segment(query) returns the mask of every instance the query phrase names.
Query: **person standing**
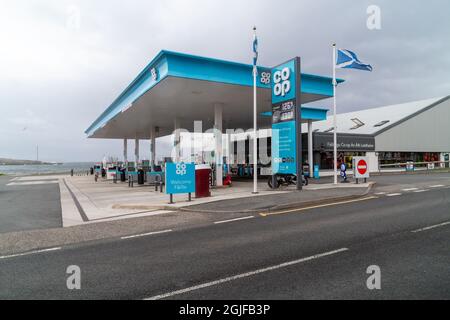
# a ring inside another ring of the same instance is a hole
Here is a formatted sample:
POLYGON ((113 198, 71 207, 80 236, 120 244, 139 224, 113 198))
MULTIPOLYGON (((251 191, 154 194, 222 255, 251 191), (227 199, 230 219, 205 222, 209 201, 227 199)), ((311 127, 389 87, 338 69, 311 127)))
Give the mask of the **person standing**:
POLYGON ((342 179, 342 183, 346 183, 348 182, 347 179, 347 175, 346 173, 347 167, 344 160, 342 158, 341 161, 341 167, 340 165, 341 176, 343 180, 342 179))

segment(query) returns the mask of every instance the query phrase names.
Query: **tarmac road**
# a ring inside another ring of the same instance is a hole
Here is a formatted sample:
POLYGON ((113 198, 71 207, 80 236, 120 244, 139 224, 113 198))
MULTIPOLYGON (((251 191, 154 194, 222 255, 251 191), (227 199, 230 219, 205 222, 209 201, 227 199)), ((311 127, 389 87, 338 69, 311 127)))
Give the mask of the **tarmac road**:
POLYGON ((42 229, 62 227, 61 207, 59 187, 57 183, 49 183, 49 181, 36 181, 40 184, 30 184, 37 182, 17 181, 12 181, 13 177, 4 176, 0 176, 0 233, 28 230, 42 229))
POLYGON ((330 206, 288 211, 269 216, 262 216, 183 230, 57 248, 53 251, 20 256, 0 257, 0 298, 49 299, 138 299, 153 298, 176 299, 444 299, 450 299, 450 190, 448 186, 437 187, 429 185, 427 189, 419 189, 401 193, 381 195, 363 200, 330 206), (66 286, 68 265, 78 265, 81 270, 81 290, 68 290, 66 286), (381 268, 381 290, 369 290, 365 284, 369 276, 365 271, 373 264, 381 268))

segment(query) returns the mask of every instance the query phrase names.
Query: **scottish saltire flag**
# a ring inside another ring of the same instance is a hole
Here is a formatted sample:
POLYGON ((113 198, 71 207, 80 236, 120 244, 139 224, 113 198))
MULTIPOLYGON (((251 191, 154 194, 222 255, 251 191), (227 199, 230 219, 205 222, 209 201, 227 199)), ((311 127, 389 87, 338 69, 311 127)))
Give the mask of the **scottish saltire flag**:
POLYGON ((253 47, 254 56, 253 59, 253 66, 256 67, 258 58, 258 40, 256 34, 256 32, 254 36, 253 47))
POLYGON ((368 71, 372 71, 373 69, 371 65, 365 64, 360 61, 355 53, 349 50, 343 49, 339 49, 337 58, 336 67, 341 68, 356 69, 368 71))

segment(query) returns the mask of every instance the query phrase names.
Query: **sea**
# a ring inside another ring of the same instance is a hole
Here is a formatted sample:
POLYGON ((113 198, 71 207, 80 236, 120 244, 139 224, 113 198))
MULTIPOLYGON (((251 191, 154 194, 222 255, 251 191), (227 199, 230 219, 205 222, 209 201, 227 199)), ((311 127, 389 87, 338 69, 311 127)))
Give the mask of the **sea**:
POLYGON ((0 174, 10 175, 15 176, 38 175, 59 174, 69 174, 73 168, 74 173, 78 173, 87 172, 90 168, 94 166, 94 162, 75 162, 73 163, 52 164, 48 165, 0 165, 0 174))

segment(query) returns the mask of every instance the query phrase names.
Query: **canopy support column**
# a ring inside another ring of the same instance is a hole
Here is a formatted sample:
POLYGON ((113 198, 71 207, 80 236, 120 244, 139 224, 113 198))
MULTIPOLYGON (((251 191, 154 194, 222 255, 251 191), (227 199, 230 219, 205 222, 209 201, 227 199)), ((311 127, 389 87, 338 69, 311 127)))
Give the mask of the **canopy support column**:
POLYGON ((308 156, 309 172, 309 176, 312 177, 313 177, 314 164, 313 157, 313 134, 312 121, 310 120, 308 120, 308 156))
POLYGON ((136 167, 137 167, 139 160, 139 139, 136 138, 135 141, 135 157, 136 167))
POLYGON ((177 118, 175 118, 174 121, 174 138, 175 158, 175 162, 180 162, 181 154, 181 141, 180 124, 180 120, 177 118))
POLYGON ((223 186, 223 151, 222 144, 223 122, 223 104, 217 103, 214 106, 214 125, 215 147, 215 153, 216 175, 216 186, 220 187, 223 186))
POLYGON ((128 148, 127 139, 123 139, 123 159, 125 165, 128 161, 128 148))
POLYGON ((156 127, 154 126, 151 127, 150 136, 150 151, 151 155, 150 158, 150 162, 151 170, 153 171, 155 170, 156 162, 156 127))

